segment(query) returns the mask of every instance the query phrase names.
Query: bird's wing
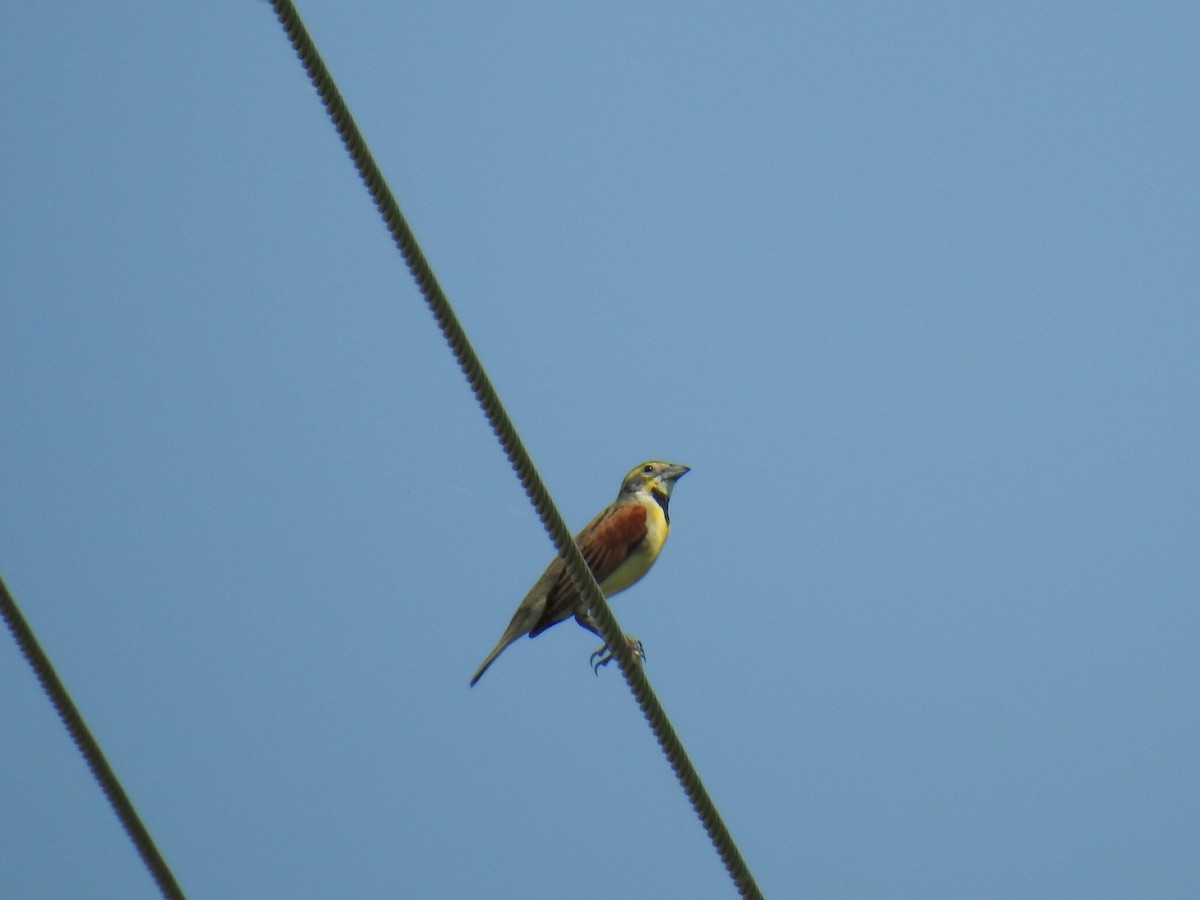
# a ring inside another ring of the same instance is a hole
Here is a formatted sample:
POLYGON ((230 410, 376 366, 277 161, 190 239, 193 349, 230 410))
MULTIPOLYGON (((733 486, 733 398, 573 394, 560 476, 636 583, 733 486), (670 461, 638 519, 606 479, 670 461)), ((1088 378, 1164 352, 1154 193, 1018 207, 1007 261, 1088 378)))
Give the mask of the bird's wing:
MULTIPOLYGON (((597 582, 602 582, 617 569, 645 539, 647 534, 647 510, 637 503, 623 503, 611 506, 590 523, 576 538, 582 554, 597 582)), ((551 566, 557 573, 549 590, 544 610, 537 624, 530 632, 532 637, 575 614, 579 606, 579 596, 560 557, 551 566)))

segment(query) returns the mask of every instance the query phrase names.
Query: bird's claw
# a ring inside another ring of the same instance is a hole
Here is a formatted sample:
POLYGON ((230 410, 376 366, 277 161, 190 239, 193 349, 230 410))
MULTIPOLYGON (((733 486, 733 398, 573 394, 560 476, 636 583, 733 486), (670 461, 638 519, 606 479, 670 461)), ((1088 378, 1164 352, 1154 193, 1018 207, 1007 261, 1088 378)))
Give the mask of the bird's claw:
MULTIPOLYGON (((615 659, 614 655, 608 651, 607 645, 603 645, 588 658, 597 677, 600 668, 607 665, 615 659)), ((646 658, 643 642, 626 634, 625 638, 637 662, 642 663, 646 658)))
POLYGON ((592 666, 595 675, 598 677, 599 669, 611 662, 614 657, 607 649, 606 645, 600 648, 589 657, 589 661, 592 666))

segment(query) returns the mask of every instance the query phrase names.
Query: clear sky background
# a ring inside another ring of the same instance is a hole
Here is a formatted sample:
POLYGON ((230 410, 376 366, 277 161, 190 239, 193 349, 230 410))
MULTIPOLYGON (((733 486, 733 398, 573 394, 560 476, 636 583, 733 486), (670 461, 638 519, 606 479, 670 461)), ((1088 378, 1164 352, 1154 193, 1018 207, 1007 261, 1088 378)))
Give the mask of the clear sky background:
MULTIPOLYGON (((613 603, 621 626, 646 641, 649 676, 768 897, 1189 898, 1200 895, 1200 552, 1200 7, 1194 3, 834 4, 307 4, 301 11, 565 516, 577 528, 612 499, 625 471, 648 457, 691 464, 673 498, 673 534, 653 574, 613 603)), ((511 648, 474 690, 466 682, 553 553, 267 4, 134 2, 96 6, 6 2, 0 9, 2 272, 0 276, 0 568, 187 892, 194 897, 726 898, 733 889, 617 672, 587 668, 596 639, 569 623, 511 648)), ((143 899, 156 891, 9 637, 0 654, 0 897, 143 899)))

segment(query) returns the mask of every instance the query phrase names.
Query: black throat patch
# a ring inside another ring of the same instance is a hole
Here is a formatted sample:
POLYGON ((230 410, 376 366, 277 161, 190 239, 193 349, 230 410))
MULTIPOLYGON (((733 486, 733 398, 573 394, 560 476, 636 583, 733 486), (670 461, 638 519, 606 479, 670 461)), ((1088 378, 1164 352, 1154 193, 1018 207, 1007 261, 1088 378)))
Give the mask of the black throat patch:
POLYGON ((652 497, 662 509, 666 523, 669 527, 670 522, 669 518, 668 507, 669 495, 657 489, 652 488, 650 492, 652 497))

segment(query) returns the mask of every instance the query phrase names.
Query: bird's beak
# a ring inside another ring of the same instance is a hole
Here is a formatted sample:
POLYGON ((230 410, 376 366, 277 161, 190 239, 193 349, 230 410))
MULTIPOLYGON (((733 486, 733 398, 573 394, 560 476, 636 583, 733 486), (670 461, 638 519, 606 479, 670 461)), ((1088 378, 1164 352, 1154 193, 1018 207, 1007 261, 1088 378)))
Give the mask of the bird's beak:
POLYGON ((690 471, 690 466, 671 464, 663 474, 666 480, 673 482, 685 474, 690 471))

